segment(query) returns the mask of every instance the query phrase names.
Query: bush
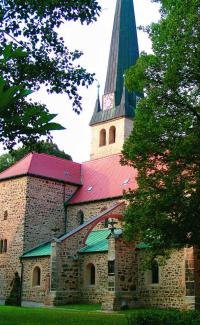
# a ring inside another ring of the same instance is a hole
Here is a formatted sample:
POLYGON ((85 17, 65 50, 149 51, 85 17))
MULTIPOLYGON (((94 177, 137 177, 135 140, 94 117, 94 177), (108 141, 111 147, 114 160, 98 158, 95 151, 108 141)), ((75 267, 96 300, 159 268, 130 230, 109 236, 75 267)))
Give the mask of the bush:
POLYGON ((160 310, 140 310, 142 311, 135 312, 127 317, 127 319, 128 325, 200 325, 200 313, 193 311, 187 311, 183 312, 179 311, 172 310, 174 311, 160 310))

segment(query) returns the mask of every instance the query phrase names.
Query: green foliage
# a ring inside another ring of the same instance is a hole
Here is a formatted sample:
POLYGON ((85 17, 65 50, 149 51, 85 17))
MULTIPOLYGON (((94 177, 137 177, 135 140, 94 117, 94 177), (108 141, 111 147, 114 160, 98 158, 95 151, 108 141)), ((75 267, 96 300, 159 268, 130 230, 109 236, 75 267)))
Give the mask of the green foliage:
POLYGON ((83 53, 77 50, 71 51, 67 48, 62 37, 59 36, 59 28, 65 21, 79 21, 88 24, 96 20, 100 12, 100 8, 96 0, 86 0, 82 1, 78 0, 71 1, 49 0, 41 0, 38 6, 38 2, 34 0, 27 0, 23 1, 15 0, 5 0, 0 2, 0 51, 12 40, 14 48, 19 51, 17 48, 19 45, 28 51, 28 56, 17 56, 2 70, 4 79, 8 81, 12 80, 16 85, 24 83, 31 89, 38 90, 41 84, 45 85, 50 93, 66 93, 73 101, 73 108, 78 114, 81 109, 81 97, 78 93, 78 85, 87 86, 93 81, 93 74, 89 73, 75 62, 83 53))
POLYGON ((27 145, 12 151, 9 153, 4 154, 0 156, 0 172, 1 172, 9 167, 19 160, 21 159, 30 152, 45 153, 69 160, 72 160, 71 156, 67 154, 63 151, 61 151, 55 143, 42 141, 37 141, 39 142, 33 143, 27 144, 27 145))
MULTIPOLYGON (((4 80, 0 75, 0 140, 8 149, 12 149, 16 142, 21 142, 25 144, 28 142, 34 142, 38 140, 41 135, 48 136, 50 139, 49 130, 60 130, 64 128, 60 125, 51 121, 56 117, 56 114, 50 114, 45 106, 37 103, 32 103, 25 100, 26 96, 32 93, 32 90, 27 89, 24 83, 22 84, 14 84, 13 81, 4 80)), ((5 47, 0 54, 0 67, 1 71, 8 66, 9 61, 16 58, 26 57, 27 53, 22 50, 22 48, 13 49, 12 44, 5 46, 5 47)))
POLYGON ((72 101, 74 111, 79 114, 81 110, 81 97, 78 93, 78 86, 84 86, 88 87, 94 81, 94 74, 90 74, 75 61, 80 58, 82 52, 76 50, 72 52, 67 48, 62 37, 59 36, 59 28, 64 22, 72 20, 88 24, 96 20, 100 12, 100 8, 96 0, 72 1, 47 0, 38 2, 34 0, 27 0, 23 1, 15 0, 5 0, 0 2, 0 140, 6 148, 11 149, 18 143, 36 142, 43 135, 50 139, 50 131, 64 129, 58 124, 51 121, 56 116, 51 114, 50 115, 45 105, 26 101, 25 97, 35 90, 39 90, 40 86, 44 85, 49 93, 65 93, 72 101))
POLYGON ((130 204, 126 212, 126 231, 127 237, 150 244, 155 253, 162 253, 170 247, 181 247, 185 245, 198 245, 200 240, 200 225, 198 221, 200 212, 200 128, 199 89, 200 73, 198 60, 200 49, 199 45, 200 33, 198 0, 166 0, 161 2, 161 12, 162 16, 160 21, 151 25, 147 29, 152 40, 154 55, 142 54, 135 66, 130 68, 126 75, 126 84, 130 90, 140 91, 143 87, 146 95, 138 104, 133 132, 126 142, 123 149, 123 162, 138 169, 138 190, 126 194, 130 204))
POLYGON ((200 322, 200 314, 197 312, 192 312, 194 311, 188 312, 173 311, 155 310, 150 310, 144 311, 146 310, 141 310, 127 317, 128 323, 128 325, 173 325, 187 325, 189 324, 194 325, 198 325, 200 322))

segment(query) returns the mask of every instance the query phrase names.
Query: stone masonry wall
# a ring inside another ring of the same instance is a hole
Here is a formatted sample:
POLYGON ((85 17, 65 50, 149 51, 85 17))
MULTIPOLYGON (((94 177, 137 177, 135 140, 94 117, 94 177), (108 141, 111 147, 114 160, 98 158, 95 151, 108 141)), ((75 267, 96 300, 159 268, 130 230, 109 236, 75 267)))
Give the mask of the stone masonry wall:
POLYGON ((126 118, 121 118, 102 123, 92 126, 92 134, 91 155, 91 160, 122 152, 121 151, 125 140, 130 134, 132 130, 133 124, 133 120, 126 118), (116 130, 116 139, 115 143, 109 144, 109 130, 111 126, 115 126, 116 130), (106 145, 104 146, 99 146, 99 142, 100 132, 103 129, 107 130, 106 131, 106 145))
POLYGON ((46 241, 50 240, 53 236, 65 233, 65 214, 64 203, 73 194, 77 187, 70 185, 64 185, 63 183, 34 177, 23 177, 17 178, 3 181, 0 182, 0 239, 7 239, 8 245, 7 253, 0 254, 0 299, 4 299, 8 296, 11 289, 10 284, 16 271, 21 274, 20 256, 26 251, 46 241), (7 219, 5 221, 5 211, 7 215, 7 219))
MULTIPOLYGON (((84 246, 84 240, 87 234, 91 231, 92 223, 91 223, 81 229, 72 235, 61 242, 57 242, 53 243, 52 248, 53 249, 51 259, 51 297, 48 303, 57 305, 60 304, 72 303, 76 303, 80 301, 80 291, 79 280, 81 276, 80 272, 79 263, 79 254, 77 254, 80 248, 84 246)), ((112 214, 121 214, 123 206, 119 206, 110 211, 107 215, 112 218, 112 214)), ((93 224, 96 224, 95 220, 93 224)))
POLYGON ((187 308, 185 301, 185 297, 186 293, 185 288, 185 253, 183 248, 182 250, 176 251, 172 253, 170 258, 167 260, 165 265, 159 267, 159 284, 151 284, 151 271, 144 271, 144 265, 142 261, 145 256, 145 252, 140 251, 138 254, 138 279, 137 284, 138 302, 140 306, 145 307, 173 308, 178 308, 183 309, 187 308))
POLYGON ((64 203, 75 191, 77 187, 76 186, 68 185, 59 182, 33 177, 28 178, 27 194, 25 228, 25 238, 24 249, 28 250, 35 246, 45 242, 55 236, 57 237, 65 232, 65 212, 64 203))
MULTIPOLYGON (((80 225, 80 223, 78 217, 78 210, 82 210, 84 214, 84 221, 88 220, 88 219, 97 214, 108 208, 121 201, 118 199, 113 199, 111 200, 105 200, 94 202, 88 203, 84 203, 71 206, 67 206, 67 231, 70 231, 80 225)), ((104 225, 104 223, 100 224, 99 224, 97 228, 102 228, 104 225)))
POLYGON ((28 301, 41 302, 43 303, 46 296, 49 292, 50 286, 50 257, 39 257, 35 258, 24 258, 23 261, 23 284, 22 301, 28 301), (34 286, 33 279, 33 271, 35 267, 39 267, 41 271, 41 282, 40 286, 34 286))
POLYGON ((104 297, 102 307, 105 310, 119 310, 123 308, 129 307, 135 307, 134 303, 136 287, 137 264, 134 247, 133 243, 129 243, 125 241, 122 237, 117 237, 111 233, 109 240, 108 261, 114 261, 114 272, 108 274, 107 292, 104 297))
POLYGON ((79 255, 80 274, 79 287, 81 288, 80 291, 79 302, 82 303, 102 303, 102 302, 107 291, 108 272, 107 259, 107 252, 103 253, 100 253, 82 254, 79 255), (88 275, 89 277, 87 266, 92 263, 95 267, 95 285, 90 285, 88 279, 88 275))
POLYGON ((200 310, 200 249, 198 247, 194 247, 194 280, 195 284, 194 289, 195 287, 195 308, 198 310, 200 310))
POLYGON ((20 276, 21 272, 21 267, 19 259, 23 252, 24 224, 24 218, 26 207, 26 198, 27 178, 24 177, 0 182, 0 239, 7 239, 7 253, 0 254, 0 299, 4 299, 9 295, 11 288, 10 284, 14 277, 14 273, 17 271, 20 276), (7 218, 8 219, 4 220, 4 214, 7 210, 7 218))
POLYGON ((123 240, 123 238, 120 238, 116 240, 116 250, 117 274, 116 291, 119 292, 134 293, 132 292, 136 290, 136 284, 137 264, 134 247, 133 243, 130 243, 123 240))

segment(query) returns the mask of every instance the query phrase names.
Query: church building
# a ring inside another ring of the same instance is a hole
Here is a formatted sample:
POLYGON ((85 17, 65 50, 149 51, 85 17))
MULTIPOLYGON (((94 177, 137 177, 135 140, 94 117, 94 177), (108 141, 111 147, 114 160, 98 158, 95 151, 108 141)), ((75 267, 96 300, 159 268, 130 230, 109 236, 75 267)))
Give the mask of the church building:
POLYGON ((124 86, 123 76, 126 69, 135 63, 139 55, 133 0, 117 0, 113 28, 104 94, 101 100, 98 95, 90 124, 92 132, 91 153, 90 160, 81 164, 46 154, 31 153, 0 174, 0 303, 4 303, 11 295, 13 279, 17 273, 20 279, 20 298, 24 304, 32 302, 47 305, 64 305, 74 303, 100 303, 103 310, 119 310, 125 308, 151 307, 193 309, 199 304, 200 259, 194 248, 186 248, 174 252, 164 265, 160 265, 156 259, 149 270, 144 270, 142 261, 148 248, 142 243, 126 242, 123 236, 123 214, 128 202, 123 198, 124 191, 137 189, 137 171, 131 167, 120 165, 121 151, 125 140, 131 133, 134 122, 134 114, 139 94, 129 93, 124 86))

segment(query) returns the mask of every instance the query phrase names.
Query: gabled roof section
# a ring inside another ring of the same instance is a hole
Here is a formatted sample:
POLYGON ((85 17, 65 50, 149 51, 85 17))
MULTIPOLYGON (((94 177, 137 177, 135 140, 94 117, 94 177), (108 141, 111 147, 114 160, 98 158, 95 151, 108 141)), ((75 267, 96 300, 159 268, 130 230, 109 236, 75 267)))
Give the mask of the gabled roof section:
POLYGON ((121 117, 125 117, 134 118, 134 110, 136 106, 136 93, 128 93, 124 86, 124 74, 126 69, 135 63, 139 55, 136 25, 134 10, 133 0, 117 0, 112 34, 106 80, 104 94, 114 93, 115 101, 115 105, 114 109, 104 110, 95 109, 90 124, 91 126, 101 122, 121 117))
POLYGON ((68 183, 80 185, 81 183, 81 164, 68 160, 50 155, 41 153, 30 153, 22 159, 6 170, 0 173, 0 180, 22 176, 26 175, 30 175, 35 176, 62 181, 68 183))
POLYGON ((23 254, 22 258, 37 257, 50 256, 52 252, 51 243, 52 242, 47 242, 43 244, 32 249, 28 251, 23 254))
POLYGON ((71 204, 75 204, 83 202, 93 201, 112 198, 119 197, 123 196, 123 191, 130 188, 133 190, 137 188, 137 183, 136 179, 137 175, 137 171, 133 167, 120 165, 120 154, 113 155, 85 162, 82 165, 82 187, 78 189, 78 190, 68 203, 71 204))
POLYGON ((104 229, 100 230, 96 230, 91 232, 88 237, 85 244, 86 244, 86 246, 80 249, 79 252, 80 253, 89 253, 100 252, 104 252, 108 251, 108 238, 110 234, 111 230, 109 229, 104 229))
MULTIPOLYGON (((111 232, 109 229, 105 229, 96 231, 92 231, 93 227, 98 223, 105 219, 106 216, 113 215, 112 213, 117 209, 124 206, 126 204, 122 201, 123 202, 116 203, 112 206, 97 215, 95 215, 90 218, 81 225, 69 232, 55 239, 57 242, 61 242, 71 237, 79 232, 86 227, 87 232, 84 239, 85 249, 81 250, 81 252, 102 252, 108 250, 108 238, 111 232), (91 226, 89 230, 87 230, 87 226, 91 226)), ((31 249, 31 250, 27 251, 23 254, 22 258, 35 257, 50 256, 52 253, 51 241, 42 244, 31 249)), ((119 236, 121 233, 121 229, 117 229, 115 231, 119 236), (120 230, 120 234, 119 231, 120 230)), ((116 214, 113 216, 116 217, 116 214)))

